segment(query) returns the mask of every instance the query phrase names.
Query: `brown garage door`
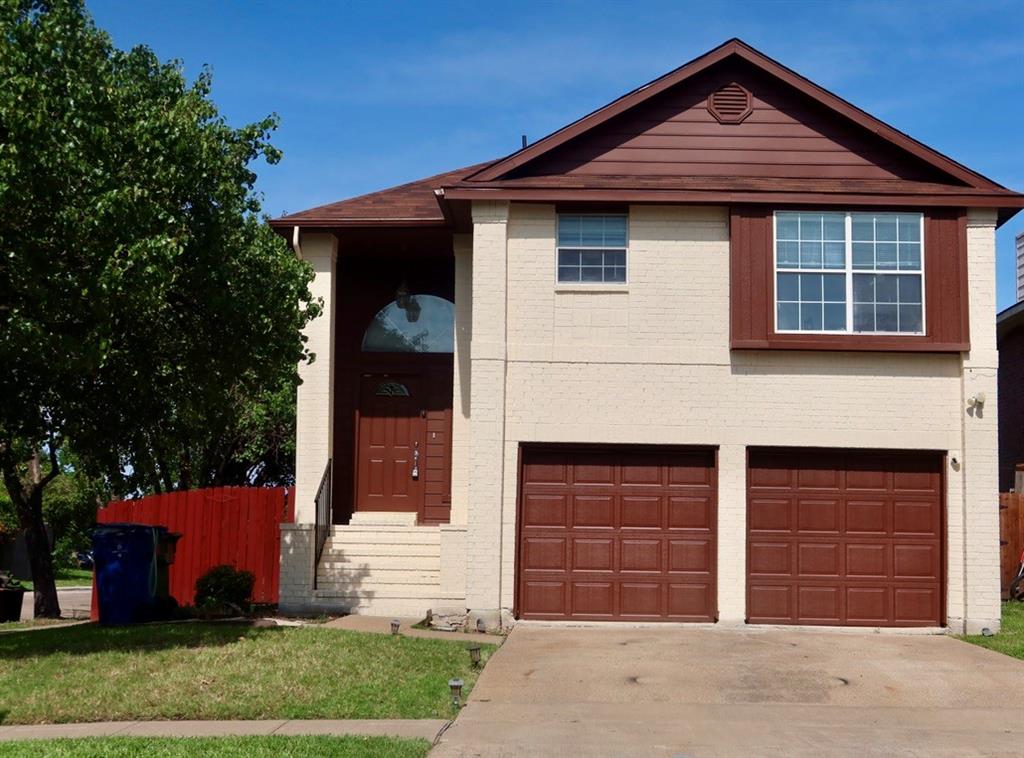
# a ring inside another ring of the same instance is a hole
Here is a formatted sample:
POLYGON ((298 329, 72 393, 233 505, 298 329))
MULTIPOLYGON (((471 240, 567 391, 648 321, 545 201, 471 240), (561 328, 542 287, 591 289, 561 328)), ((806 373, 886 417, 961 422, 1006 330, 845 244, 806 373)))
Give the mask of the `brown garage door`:
POLYGON ((868 626, 938 626, 944 623, 942 455, 935 453, 873 452, 809 449, 751 450, 748 479, 747 611, 749 622, 868 626))
POLYGON ((599 449, 525 448, 522 455, 520 495, 517 610, 520 618, 531 619, 646 620, 709 621, 716 617, 715 554, 716 480, 714 451, 603 447, 599 449))

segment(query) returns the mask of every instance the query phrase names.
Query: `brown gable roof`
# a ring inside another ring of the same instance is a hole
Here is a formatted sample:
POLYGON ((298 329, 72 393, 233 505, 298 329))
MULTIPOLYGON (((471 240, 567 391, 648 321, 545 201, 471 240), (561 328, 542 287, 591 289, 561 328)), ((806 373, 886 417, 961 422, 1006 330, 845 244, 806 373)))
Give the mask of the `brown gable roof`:
POLYGON ((277 229, 295 226, 325 228, 359 226, 446 226, 448 222, 435 191, 444 186, 453 184, 489 164, 481 163, 418 180, 390 188, 294 213, 271 220, 270 224, 277 229))
POLYGON ((731 58, 739 59, 783 82, 834 112, 930 165, 969 186, 1001 189, 1005 188, 906 135, 756 50, 735 37, 720 46, 572 123, 535 143, 467 177, 467 183, 498 180, 523 167, 571 140, 648 101, 687 80, 731 58))
POLYGON ((983 207, 998 209, 1001 224, 1024 206, 1024 196, 1000 185, 889 126, 735 38, 506 158, 441 174, 389 189, 282 217, 271 222, 279 231, 293 226, 325 228, 371 226, 453 226, 467 221, 468 199, 498 199, 541 202, 566 201, 823 204, 983 207), (702 104, 722 84, 733 92, 748 85, 753 106, 742 122, 724 124, 702 104))

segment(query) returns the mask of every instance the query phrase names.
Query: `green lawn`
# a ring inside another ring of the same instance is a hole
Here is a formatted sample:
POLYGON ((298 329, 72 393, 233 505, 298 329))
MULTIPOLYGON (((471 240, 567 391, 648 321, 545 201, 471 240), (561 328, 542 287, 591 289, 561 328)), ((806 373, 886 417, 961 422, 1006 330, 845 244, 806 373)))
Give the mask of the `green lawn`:
POLYGON ((193 738, 143 738, 139 737, 62 739, 35 741, 0 742, 0 756, 15 758, 34 758, 38 756, 57 758, 131 758, 142 755, 164 758, 190 758, 197 755, 225 758, 246 758, 250 756, 272 758, 312 758, 321 756, 339 758, 424 758, 432 745, 426 740, 406 740, 383 737, 336 737, 306 736, 300 737, 259 736, 255 737, 193 738))
MULTIPOLYGON (((55 582, 58 588, 91 586, 92 582, 92 572, 88 570, 76 569, 58 569, 56 573, 55 582)), ((27 591, 32 591, 33 585, 30 580, 21 580, 21 583, 27 591)))
MULTIPOLYGON (((115 628, 86 625, 0 634, 0 723, 60 723, 133 719, 404 718, 451 718, 453 714, 447 681, 452 678, 463 678, 467 695, 477 677, 463 642, 399 637, 321 628, 260 628, 228 623, 184 623, 115 628)), ((495 648, 484 644, 482 652, 485 661, 495 648)))
POLYGON ((991 637, 986 637, 979 635, 965 636, 961 638, 974 644, 1017 658, 1024 659, 1024 603, 1017 601, 1005 601, 1002 606, 1002 627, 999 633, 991 637))

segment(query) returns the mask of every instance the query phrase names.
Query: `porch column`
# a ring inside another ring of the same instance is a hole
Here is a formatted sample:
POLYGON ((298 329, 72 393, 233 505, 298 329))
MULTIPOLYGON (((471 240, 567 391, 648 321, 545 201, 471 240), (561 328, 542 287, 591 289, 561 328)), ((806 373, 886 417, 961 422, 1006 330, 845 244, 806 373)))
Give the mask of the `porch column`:
POLYGON ((297 391, 296 480, 294 491, 295 523, 315 523, 315 496, 327 463, 333 453, 334 381, 334 350, 335 338, 334 297, 338 242, 333 234, 302 234, 301 241, 302 256, 313 268, 316 276, 310 286, 313 297, 322 299, 323 312, 305 327, 304 333, 307 338, 307 348, 316 356, 313 363, 299 365, 300 384, 297 391))
POLYGON ((468 474, 467 553, 467 605, 472 617, 483 617, 488 626, 500 623, 502 524, 502 504, 504 477, 504 440, 506 349, 506 282, 508 202, 473 202, 471 313, 470 403, 472 414, 469 421, 470 439, 468 474))
MULTIPOLYGON (((978 633, 984 626, 998 631, 1000 623, 1000 565, 998 498, 997 375, 995 264, 995 212, 982 209, 971 209, 967 218, 968 287, 970 312, 970 352, 964 355, 961 387, 962 445, 958 471, 951 467, 948 472, 950 478, 960 477, 961 502, 954 503, 952 497, 955 488, 951 486, 950 510, 959 505, 961 514, 949 513, 949 600, 947 612, 950 627, 959 632, 961 627, 968 633, 978 633), (984 403, 975 403, 983 393, 984 403)), ((957 454, 951 450, 950 459, 957 454)))

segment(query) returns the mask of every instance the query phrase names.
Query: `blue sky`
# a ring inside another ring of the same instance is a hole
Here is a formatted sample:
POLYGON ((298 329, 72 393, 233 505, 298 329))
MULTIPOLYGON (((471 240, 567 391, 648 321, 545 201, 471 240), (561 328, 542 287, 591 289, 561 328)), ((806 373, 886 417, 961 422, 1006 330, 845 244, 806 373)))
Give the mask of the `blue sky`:
MULTIPOLYGON (((229 122, 239 125, 275 111, 282 121, 274 142, 285 154, 280 165, 259 168, 265 211, 275 216, 500 156, 516 150, 523 132, 533 141, 735 35, 885 121, 1008 187, 1024 191, 1024 2, 880 2, 600 2, 509 2, 291 2, 252 0, 86 0, 99 26, 109 31, 120 48, 146 43, 162 58, 181 58, 190 77, 207 63, 214 73, 214 97, 229 122)), ((1013 236, 1024 231, 1024 211, 998 231, 999 308, 1014 301, 1013 236)))

